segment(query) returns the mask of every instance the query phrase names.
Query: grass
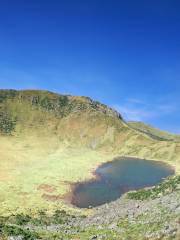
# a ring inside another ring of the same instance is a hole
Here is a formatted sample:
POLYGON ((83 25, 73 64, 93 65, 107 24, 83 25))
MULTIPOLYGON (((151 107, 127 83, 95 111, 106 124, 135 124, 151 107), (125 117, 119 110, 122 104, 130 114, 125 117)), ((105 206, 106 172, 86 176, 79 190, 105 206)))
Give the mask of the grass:
POLYGON ((0 215, 9 212, 35 211, 41 209, 49 209, 50 212, 56 208, 62 208, 66 206, 60 198, 69 191, 69 182, 82 181, 93 177, 92 170, 101 162, 110 160, 112 156, 106 155, 100 152, 99 153, 95 151, 86 149, 77 150, 69 149, 63 149, 63 147, 59 147, 55 141, 51 137, 51 144, 49 148, 49 139, 45 139, 40 142, 34 137, 33 143, 31 142, 31 138, 29 138, 25 141, 21 142, 15 138, 13 140, 9 137, 5 137, 0 139, 1 149, 1 157, 5 156, 7 161, 0 161, 0 193, 1 191, 0 200, 1 202, 0 215), (60 200, 56 201, 44 199, 43 197, 44 193, 48 196, 59 196, 60 200), (44 185, 50 187, 54 190, 49 190, 48 187, 40 188, 44 185))
POLYGON ((171 177, 167 179, 163 182, 159 184, 158 185, 148 189, 143 189, 136 191, 127 193, 127 197, 130 199, 140 200, 153 199, 163 195, 168 194, 176 190, 180 185, 180 176, 174 176, 176 177, 171 177))
POLYGON ((145 124, 142 122, 131 121, 127 123, 133 128, 137 130, 145 133, 151 137, 157 140, 164 141, 172 141, 179 142, 180 140, 180 135, 174 134, 168 133, 170 132, 163 131, 159 129, 155 128, 150 125, 145 124))

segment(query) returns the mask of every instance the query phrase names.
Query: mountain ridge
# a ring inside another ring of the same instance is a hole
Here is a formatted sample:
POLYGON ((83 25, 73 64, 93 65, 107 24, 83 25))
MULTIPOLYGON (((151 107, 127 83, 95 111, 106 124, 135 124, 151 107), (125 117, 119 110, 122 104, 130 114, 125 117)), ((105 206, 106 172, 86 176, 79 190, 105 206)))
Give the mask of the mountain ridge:
MULTIPOLYGON (((122 117, 120 113, 104 104, 97 101, 93 101, 90 97, 65 95, 54 93, 49 91, 31 90, 14 90, 0 90, 0 127, 1 135, 6 134, 16 135, 18 136, 26 132, 31 135, 36 133, 43 134, 47 137, 51 135, 60 137, 62 141, 68 143, 73 146, 79 145, 94 149, 108 149, 111 151, 125 155, 132 155, 136 156, 137 152, 142 152, 142 146, 147 149, 147 153, 140 155, 143 157, 161 160, 163 156, 156 156, 156 151, 149 153, 150 149, 149 144, 152 144, 152 149, 156 145, 160 145, 159 148, 170 148, 175 145, 174 149, 180 151, 180 146, 178 142, 178 136, 171 135, 166 134, 159 130, 158 134, 155 133, 155 129, 146 125, 133 122, 126 122, 122 117), (132 144, 136 146, 133 150, 132 144), (163 144, 161 140, 165 141, 163 144)), ((176 152, 174 152, 174 156, 169 157, 169 161, 176 157, 176 152)))
POLYGON ((173 134, 167 131, 163 131, 149 124, 146 124, 140 121, 128 121, 127 123, 133 128, 146 134, 153 138, 158 139, 156 140, 175 141, 179 142, 180 140, 180 135, 176 134, 173 134))

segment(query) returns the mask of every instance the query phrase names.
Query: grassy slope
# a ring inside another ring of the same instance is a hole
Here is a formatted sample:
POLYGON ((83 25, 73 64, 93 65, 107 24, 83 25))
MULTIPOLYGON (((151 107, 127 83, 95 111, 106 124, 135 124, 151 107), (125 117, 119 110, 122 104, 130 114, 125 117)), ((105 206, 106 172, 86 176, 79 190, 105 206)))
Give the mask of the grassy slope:
POLYGON ((28 209, 34 210, 48 207, 49 211, 58 207, 66 207, 61 199, 62 195, 68 192, 69 188, 68 182, 74 182, 93 177, 92 170, 98 165, 103 162, 108 161, 119 155, 127 155, 158 160, 163 160, 170 163, 176 167, 178 173, 180 170, 180 164, 179 160, 180 152, 180 143, 168 141, 158 141, 132 128, 122 120, 122 119, 117 113, 103 105, 84 97, 76 97, 68 96, 66 97, 48 92, 38 91, 0 91, 0 122, 1 126, 0 143, 0 196, 1 206, 0 213, 4 214, 10 211, 25 211, 28 209))
POLYGON ((144 124, 143 122, 129 121, 128 124, 133 128, 144 133, 153 138, 162 141, 172 141, 179 142, 180 140, 180 135, 172 134, 166 131, 163 131, 153 127, 150 125, 144 124))

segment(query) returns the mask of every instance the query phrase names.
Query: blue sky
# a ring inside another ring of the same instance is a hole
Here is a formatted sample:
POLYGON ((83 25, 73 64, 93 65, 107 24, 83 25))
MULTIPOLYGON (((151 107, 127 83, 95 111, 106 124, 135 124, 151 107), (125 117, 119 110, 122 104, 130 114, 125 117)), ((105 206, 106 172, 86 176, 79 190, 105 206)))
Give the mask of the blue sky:
POLYGON ((180 28, 180 1, 176 0, 128 0, 124 1, 118 0, 43 0, 33 0, 29 1, 15 0, 2 0, 0 8, 0 88, 33 89, 46 89, 60 93, 89 96, 119 110, 126 119, 144 121, 162 129, 168 130, 176 133, 180 133, 180 28))

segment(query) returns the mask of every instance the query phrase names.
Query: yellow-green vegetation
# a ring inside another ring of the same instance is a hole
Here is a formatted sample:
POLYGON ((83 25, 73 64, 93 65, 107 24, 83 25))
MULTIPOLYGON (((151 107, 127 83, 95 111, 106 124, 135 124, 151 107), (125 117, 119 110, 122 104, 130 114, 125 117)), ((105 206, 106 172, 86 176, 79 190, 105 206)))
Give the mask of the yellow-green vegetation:
POLYGON ((162 141, 172 141, 179 142, 180 140, 180 135, 172 134, 166 131, 163 131, 146 124, 142 122, 130 121, 127 123, 133 128, 139 131, 144 133, 153 138, 162 141))
MULTIPOLYGON (((105 161, 109 160, 105 154, 94 152, 86 149, 77 151, 60 147, 56 149, 51 149, 53 142, 49 143, 49 139, 45 139, 40 143, 38 139, 33 138, 33 144, 27 141, 26 141, 21 144, 15 141, 5 142, 5 140, 1 143, 9 147, 5 150, 10 154, 6 162, 1 162, 0 164, 2 171, 0 189, 1 194, 0 198, 2 203, 0 211, 4 213, 16 210, 22 212, 23 208, 32 210, 35 209, 48 208, 50 211, 56 208, 62 207, 63 203, 63 195, 69 191, 69 183, 72 182, 81 181, 93 177, 92 171, 95 166, 104 160, 105 161)), ((1 147, 2 152, 1 156, 3 156, 4 151, 1 147)))
POLYGON ((180 176, 176 176, 174 177, 170 177, 168 178, 164 181, 156 186, 155 186, 151 188, 138 190, 139 191, 129 192, 127 195, 129 199, 144 200, 151 198, 152 199, 159 197, 163 195, 172 193, 174 191, 179 188, 180 182, 180 176))
POLYGON ((29 212, 33 213, 41 209, 46 209, 50 212, 58 208, 73 209, 65 202, 64 197, 70 189, 70 183, 92 178, 93 174, 92 171, 100 164, 104 162, 109 161, 118 156, 132 156, 149 159, 162 160, 171 164, 176 168, 177 174, 180 170, 180 143, 173 141, 160 141, 134 129, 126 123, 118 113, 104 105, 85 97, 64 96, 44 91, 27 91, 1 90, 0 93, 0 201, 1 202, 0 215, 5 215, 14 212, 29 212))

